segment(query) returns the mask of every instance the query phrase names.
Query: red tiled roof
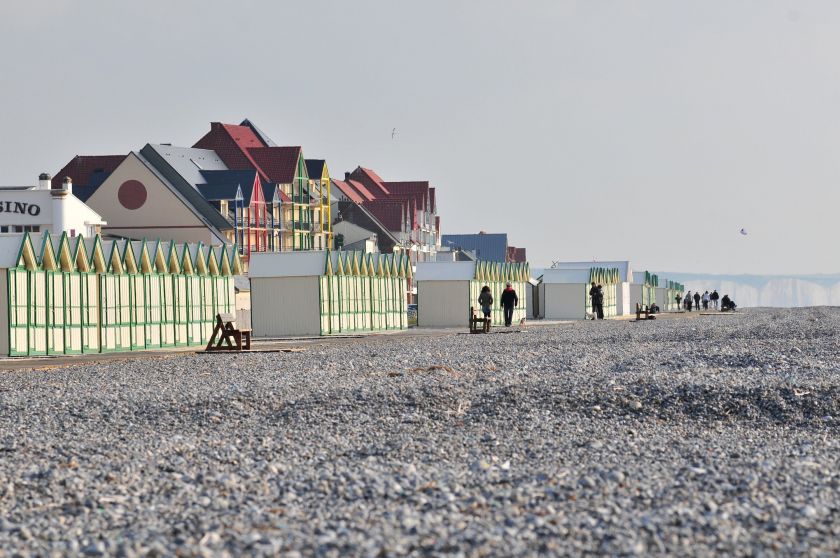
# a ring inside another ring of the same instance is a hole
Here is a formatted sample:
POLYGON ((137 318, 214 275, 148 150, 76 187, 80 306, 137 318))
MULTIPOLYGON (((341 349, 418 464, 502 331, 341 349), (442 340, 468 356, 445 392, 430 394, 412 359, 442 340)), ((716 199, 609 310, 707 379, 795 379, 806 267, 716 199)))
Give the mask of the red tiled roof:
POLYGON ((268 175, 258 166, 249 153, 249 149, 264 147, 264 145, 250 127, 212 122, 210 131, 192 146, 197 148, 214 150, 218 155, 231 170, 257 170, 260 174, 261 178, 270 181, 268 175))
POLYGON ((355 180, 350 180, 346 181, 350 186, 354 188, 365 201, 372 201, 377 199, 363 184, 355 180))
POLYGON ((301 154, 301 146, 294 146, 292 147, 261 147, 248 149, 249 154, 259 168, 268 176, 271 181, 283 184, 289 184, 293 182, 297 172, 298 164, 301 154))
POLYGON ((77 155, 54 176, 51 183, 52 188, 61 188, 63 181, 65 177, 70 177, 74 185, 86 186, 90 183, 91 175, 95 173, 103 173, 110 174, 125 159, 127 155, 83 156, 77 155))
POLYGON ((421 209, 426 209, 427 201, 430 197, 430 189, 428 181, 407 181, 403 182, 389 182, 385 183, 391 192, 391 196, 398 195, 410 198, 416 200, 421 209))
POLYGON ((389 190, 382 179, 375 171, 359 166, 351 175, 352 178, 361 182, 372 192, 377 196, 382 195, 386 196, 390 194, 389 190))
POLYGON ((346 196, 351 200, 357 204, 361 204, 364 200, 355 190, 352 186, 343 181, 335 179, 332 179, 332 183, 346 196))
POLYGON ((363 207, 376 217, 380 221, 391 231, 399 232, 402 231, 402 223, 404 212, 404 204, 398 201, 384 200, 375 200, 363 204, 363 207))

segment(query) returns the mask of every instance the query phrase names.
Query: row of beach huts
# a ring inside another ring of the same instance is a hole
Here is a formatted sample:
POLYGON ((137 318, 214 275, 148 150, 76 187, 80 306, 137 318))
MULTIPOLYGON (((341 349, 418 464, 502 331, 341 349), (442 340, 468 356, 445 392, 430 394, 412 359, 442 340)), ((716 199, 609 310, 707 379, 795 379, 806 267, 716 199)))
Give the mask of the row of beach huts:
MULTIPOLYGON (((198 244, 58 236, 45 232, 39 238, 28 234, 0 237, 0 325, 0 355, 19 356, 95 353, 206 345, 218 313, 237 313, 240 321, 249 321, 255 338, 333 335, 408 329, 410 313, 415 312, 418 327, 466 327, 482 286, 489 286, 496 302, 508 282, 517 291, 520 303, 514 314, 514 323, 535 319, 558 320, 584 319, 592 314, 588 289, 593 281, 603 286, 605 318, 627 315, 655 303, 663 311, 679 310, 678 297, 683 295, 684 286, 647 271, 633 271, 629 262, 561 262, 533 277, 529 264, 474 261, 410 262, 407 255, 337 251, 253 253, 246 278, 237 250, 198 244), (406 304, 413 285, 417 291, 416 309, 406 304)), ((491 314, 494 325, 504 323, 498 303, 491 314)))

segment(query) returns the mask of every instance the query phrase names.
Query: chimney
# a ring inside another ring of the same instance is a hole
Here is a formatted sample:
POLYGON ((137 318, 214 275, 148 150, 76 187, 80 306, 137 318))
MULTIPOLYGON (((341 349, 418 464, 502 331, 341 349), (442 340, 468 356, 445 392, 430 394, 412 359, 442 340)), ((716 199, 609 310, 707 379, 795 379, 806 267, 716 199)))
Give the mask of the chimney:
POLYGON ((41 173, 39 176, 39 181, 37 189, 40 190, 49 190, 51 187, 51 175, 48 173, 41 173))
POLYGON ((70 177, 64 177, 61 188, 55 188, 51 190, 53 222, 50 232, 55 235, 59 235, 67 229, 68 208, 66 207, 69 197, 72 193, 72 181, 70 177))
POLYGON ((345 182, 349 181, 351 172, 345 172, 344 175, 344 180, 345 182))

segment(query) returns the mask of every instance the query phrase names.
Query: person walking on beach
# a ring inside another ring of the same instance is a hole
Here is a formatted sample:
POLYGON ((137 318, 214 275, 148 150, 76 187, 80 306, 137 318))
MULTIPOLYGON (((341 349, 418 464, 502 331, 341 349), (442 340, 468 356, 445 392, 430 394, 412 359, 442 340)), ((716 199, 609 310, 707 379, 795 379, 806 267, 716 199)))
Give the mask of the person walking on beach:
POLYGON ((506 287, 501 296, 501 306, 503 307, 504 313, 505 326, 507 327, 511 326, 514 309, 518 304, 518 297, 516 292, 512 287, 512 283, 507 282, 506 287))
POLYGON ((684 301, 684 306, 686 311, 691 312, 692 310, 692 298, 691 293, 689 290, 686 294, 684 301))
POLYGON ((675 297, 677 311, 679 311, 679 310, 682 305, 682 299, 680 295, 678 293, 675 297))
POLYGON ((700 304, 701 296, 699 292, 700 291, 696 292, 695 291, 694 298, 695 307, 699 312, 701 308, 700 304))
POLYGON ((710 299, 712 303, 714 309, 717 310, 718 308, 720 296, 716 290, 715 290, 710 294, 710 299))
POLYGON ((593 281, 590 288, 589 293, 591 303, 592 315, 593 320, 597 319, 597 308, 598 290, 595 282, 593 281))
POLYGON ((702 301, 704 311, 709 309, 710 295, 708 291, 707 292, 706 290, 702 296, 702 301))
POLYGON ((489 331, 489 326, 493 302, 494 302, 490 287, 486 285, 482 287, 482 289, 478 298, 478 302, 482 310, 484 318, 489 320, 485 322, 485 331, 489 331))

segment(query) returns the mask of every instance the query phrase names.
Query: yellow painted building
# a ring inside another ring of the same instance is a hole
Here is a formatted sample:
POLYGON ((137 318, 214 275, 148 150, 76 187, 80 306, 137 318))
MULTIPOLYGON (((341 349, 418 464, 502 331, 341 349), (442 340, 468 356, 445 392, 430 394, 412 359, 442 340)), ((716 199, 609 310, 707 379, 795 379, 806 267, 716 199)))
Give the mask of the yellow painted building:
POLYGON ((313 250, 333 249, 333 240, 331 206, 331 181, 329 171, 325 160, 311 159, 305 159, 309 178, 310 197, 313 209, 313 250))

